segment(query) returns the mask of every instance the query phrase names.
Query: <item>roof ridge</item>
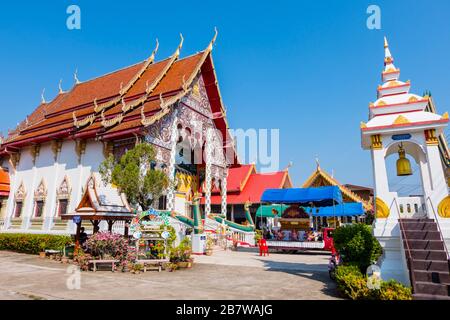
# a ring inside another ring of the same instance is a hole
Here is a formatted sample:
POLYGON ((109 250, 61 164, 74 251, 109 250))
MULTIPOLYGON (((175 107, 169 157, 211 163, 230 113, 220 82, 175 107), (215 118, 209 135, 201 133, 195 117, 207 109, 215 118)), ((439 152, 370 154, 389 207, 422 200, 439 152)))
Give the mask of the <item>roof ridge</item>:
POLYGON ((342 190, 349 196, 357 200, 363 204, 363 206, 365 206, 370 209, 372 206, 369 202, 365 200, 342 184, 333 177, 332 177, 325 171, 318 167, 316 170, 304 184, 303 186, 307 185, 308 183, 310 184, 320 175, 325 178, 328 182, 337 186, 342 190))

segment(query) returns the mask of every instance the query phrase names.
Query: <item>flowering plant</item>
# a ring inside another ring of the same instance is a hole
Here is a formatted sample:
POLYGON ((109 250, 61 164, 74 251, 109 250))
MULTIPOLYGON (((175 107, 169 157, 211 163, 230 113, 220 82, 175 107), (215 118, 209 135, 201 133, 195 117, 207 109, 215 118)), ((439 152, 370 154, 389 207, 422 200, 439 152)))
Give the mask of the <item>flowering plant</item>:
POLYGON ((87 248, 90 253, 95 257, 99 257, 110 256, 123 262, 133 258, 133 250, 128 244, 127 240, 122 237, 121 235, 107 232, 98 232, 89 237, 86 243, 87 248))

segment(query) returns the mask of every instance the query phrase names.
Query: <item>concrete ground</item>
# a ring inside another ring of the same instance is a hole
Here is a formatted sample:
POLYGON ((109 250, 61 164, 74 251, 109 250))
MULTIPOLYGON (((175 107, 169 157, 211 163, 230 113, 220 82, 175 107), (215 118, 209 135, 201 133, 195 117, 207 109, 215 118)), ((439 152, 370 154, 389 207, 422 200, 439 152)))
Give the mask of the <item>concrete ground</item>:
POLYGON ((0 251, 0 300, 27 299, 185 299, 215 299, 219 300, 236 299, 336 299, 336 291, 334 283, 329 279, 327 272, 328 255, 320 254, 272 254, 268 257, 260 257, 254 252, 236 252, 216 250, 212 256, 196 256, 193 269, 164 272, 151 271, 137 275, 128 273, 104 271, 92 272, 81 272, 79 279, 80 286, 77 290, 78 277, 68 269, 70 265, 29 255, 0 251))

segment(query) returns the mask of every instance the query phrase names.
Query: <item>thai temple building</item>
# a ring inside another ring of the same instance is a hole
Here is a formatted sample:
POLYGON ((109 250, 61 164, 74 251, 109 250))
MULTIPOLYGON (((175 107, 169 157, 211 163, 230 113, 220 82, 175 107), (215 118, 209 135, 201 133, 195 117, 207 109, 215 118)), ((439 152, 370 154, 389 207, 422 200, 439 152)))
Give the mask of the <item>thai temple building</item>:
MULTIPOLYGON (((228 205, 227 212, 227 219, 234 222, 241 222, 246 220, 245 211, 244 207, 247 202, 251 202, 250 212, 254 220, 256 221, 255 215, 261 203, 261 196, 266 189, 283 189, 292 188, 293 185, 287 168, 282 171, 270 173, 258 173, 254 164, 243 165, 235 166, 229 169, 229 176, 227 186, 227 201, 228 205)), ((214 212, 220 212, 221 200, 221 191, 214 187, 211 197, 211 205, 214 212)))
MULTIPOLYGON (((361 203, 365 212, 367 213, 373 211, 373 199, 369 197, 364 197, 364 198, 353 191, 346 185, 342 184, 338 181, 331 175, 325 171, 321 168, 319 163, 317 163, 316 170, 309 176, 307 180, 303 183, 302 188, 322 187, 327 186, 338 186, 342 194, 345 203, 361 203)), ((357 186, 353 186, 354 188, 357 186)))
POLYGON ((157 154, 156 168, 166 171, 173 182, 165 195, 158 202, 159 209, 174 211, 181 215, 191 216, 192 197, 204 184, 205 210, 208 215, 211 211, 211 191, 214 185, 222 190, 220 196, 221 213, 226 213, 228 168, 236 161, 233 141, 228 131, 228 125, 211 54, 217 33, 204 51, 180 59, 183 37, 171 56, 160 61, 154 61, 159 44, 146 60, 85 82, 80 81, 75 73, 75 84, 70 90, 64 91, 60 84, 58 96, 47 102, 43 96, 40 105, 3 140, 0 146, 0 165, 8 170, 9 176, 4 171, 0 171, 0 179, 2 211, 0 229, 5 232, 63 233, 73 232, 74 223, 60 218, 65 214, 74 212, 86 191, 88 179, 98 172, 100 163, 111 154, 117 159, 136 144, 144 141, 153 145, 157 154))
POLYGON ((386 39, 385 40, 385 50, 384 69, 382 73, 382 83, 377 90, 377 100, 369 105, 369 121, 361 124, 362 147, 371 152, 373 167, 376 219, 374 225, 374 234, 382 245, 384 252, 381 263, 381 275, 385 280, 393 278, 406 283, 411 283, 416 294, 429 294, 444 291, 444 286, 437 283, 430 283, 431 273, 435 272, 439 277, 439 271, 448 271, 444 244, 450 245, 450 196, 445 174, 448 161, 448 149, 442 134, 449 121, 448 113, 437 114, 429 95, 422 96, 410 93, 411 81, 400 81, 400 70, 396 67, 386 39), (389 189, 386 158, 391 155, 398 157, 396 167, 398 176, 412 176, 411 161, 417 164, 422 190, 421 194, 413 196, 402 196, 389 189))

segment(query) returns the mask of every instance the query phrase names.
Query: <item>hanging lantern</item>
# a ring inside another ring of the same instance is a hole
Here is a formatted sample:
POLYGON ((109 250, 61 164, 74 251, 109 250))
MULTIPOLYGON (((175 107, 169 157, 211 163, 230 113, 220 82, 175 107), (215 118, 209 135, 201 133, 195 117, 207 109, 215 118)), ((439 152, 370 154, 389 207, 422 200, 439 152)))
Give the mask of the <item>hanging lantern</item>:
POLYGON ((403 147, 403 144, 400 144, 398 153, 399 155, 399 159, 398 159, 396 164, 397 168, 397 176, 407 176, 412 175, 411 165, 410 161, 406 157, 406 153, 403 147))

